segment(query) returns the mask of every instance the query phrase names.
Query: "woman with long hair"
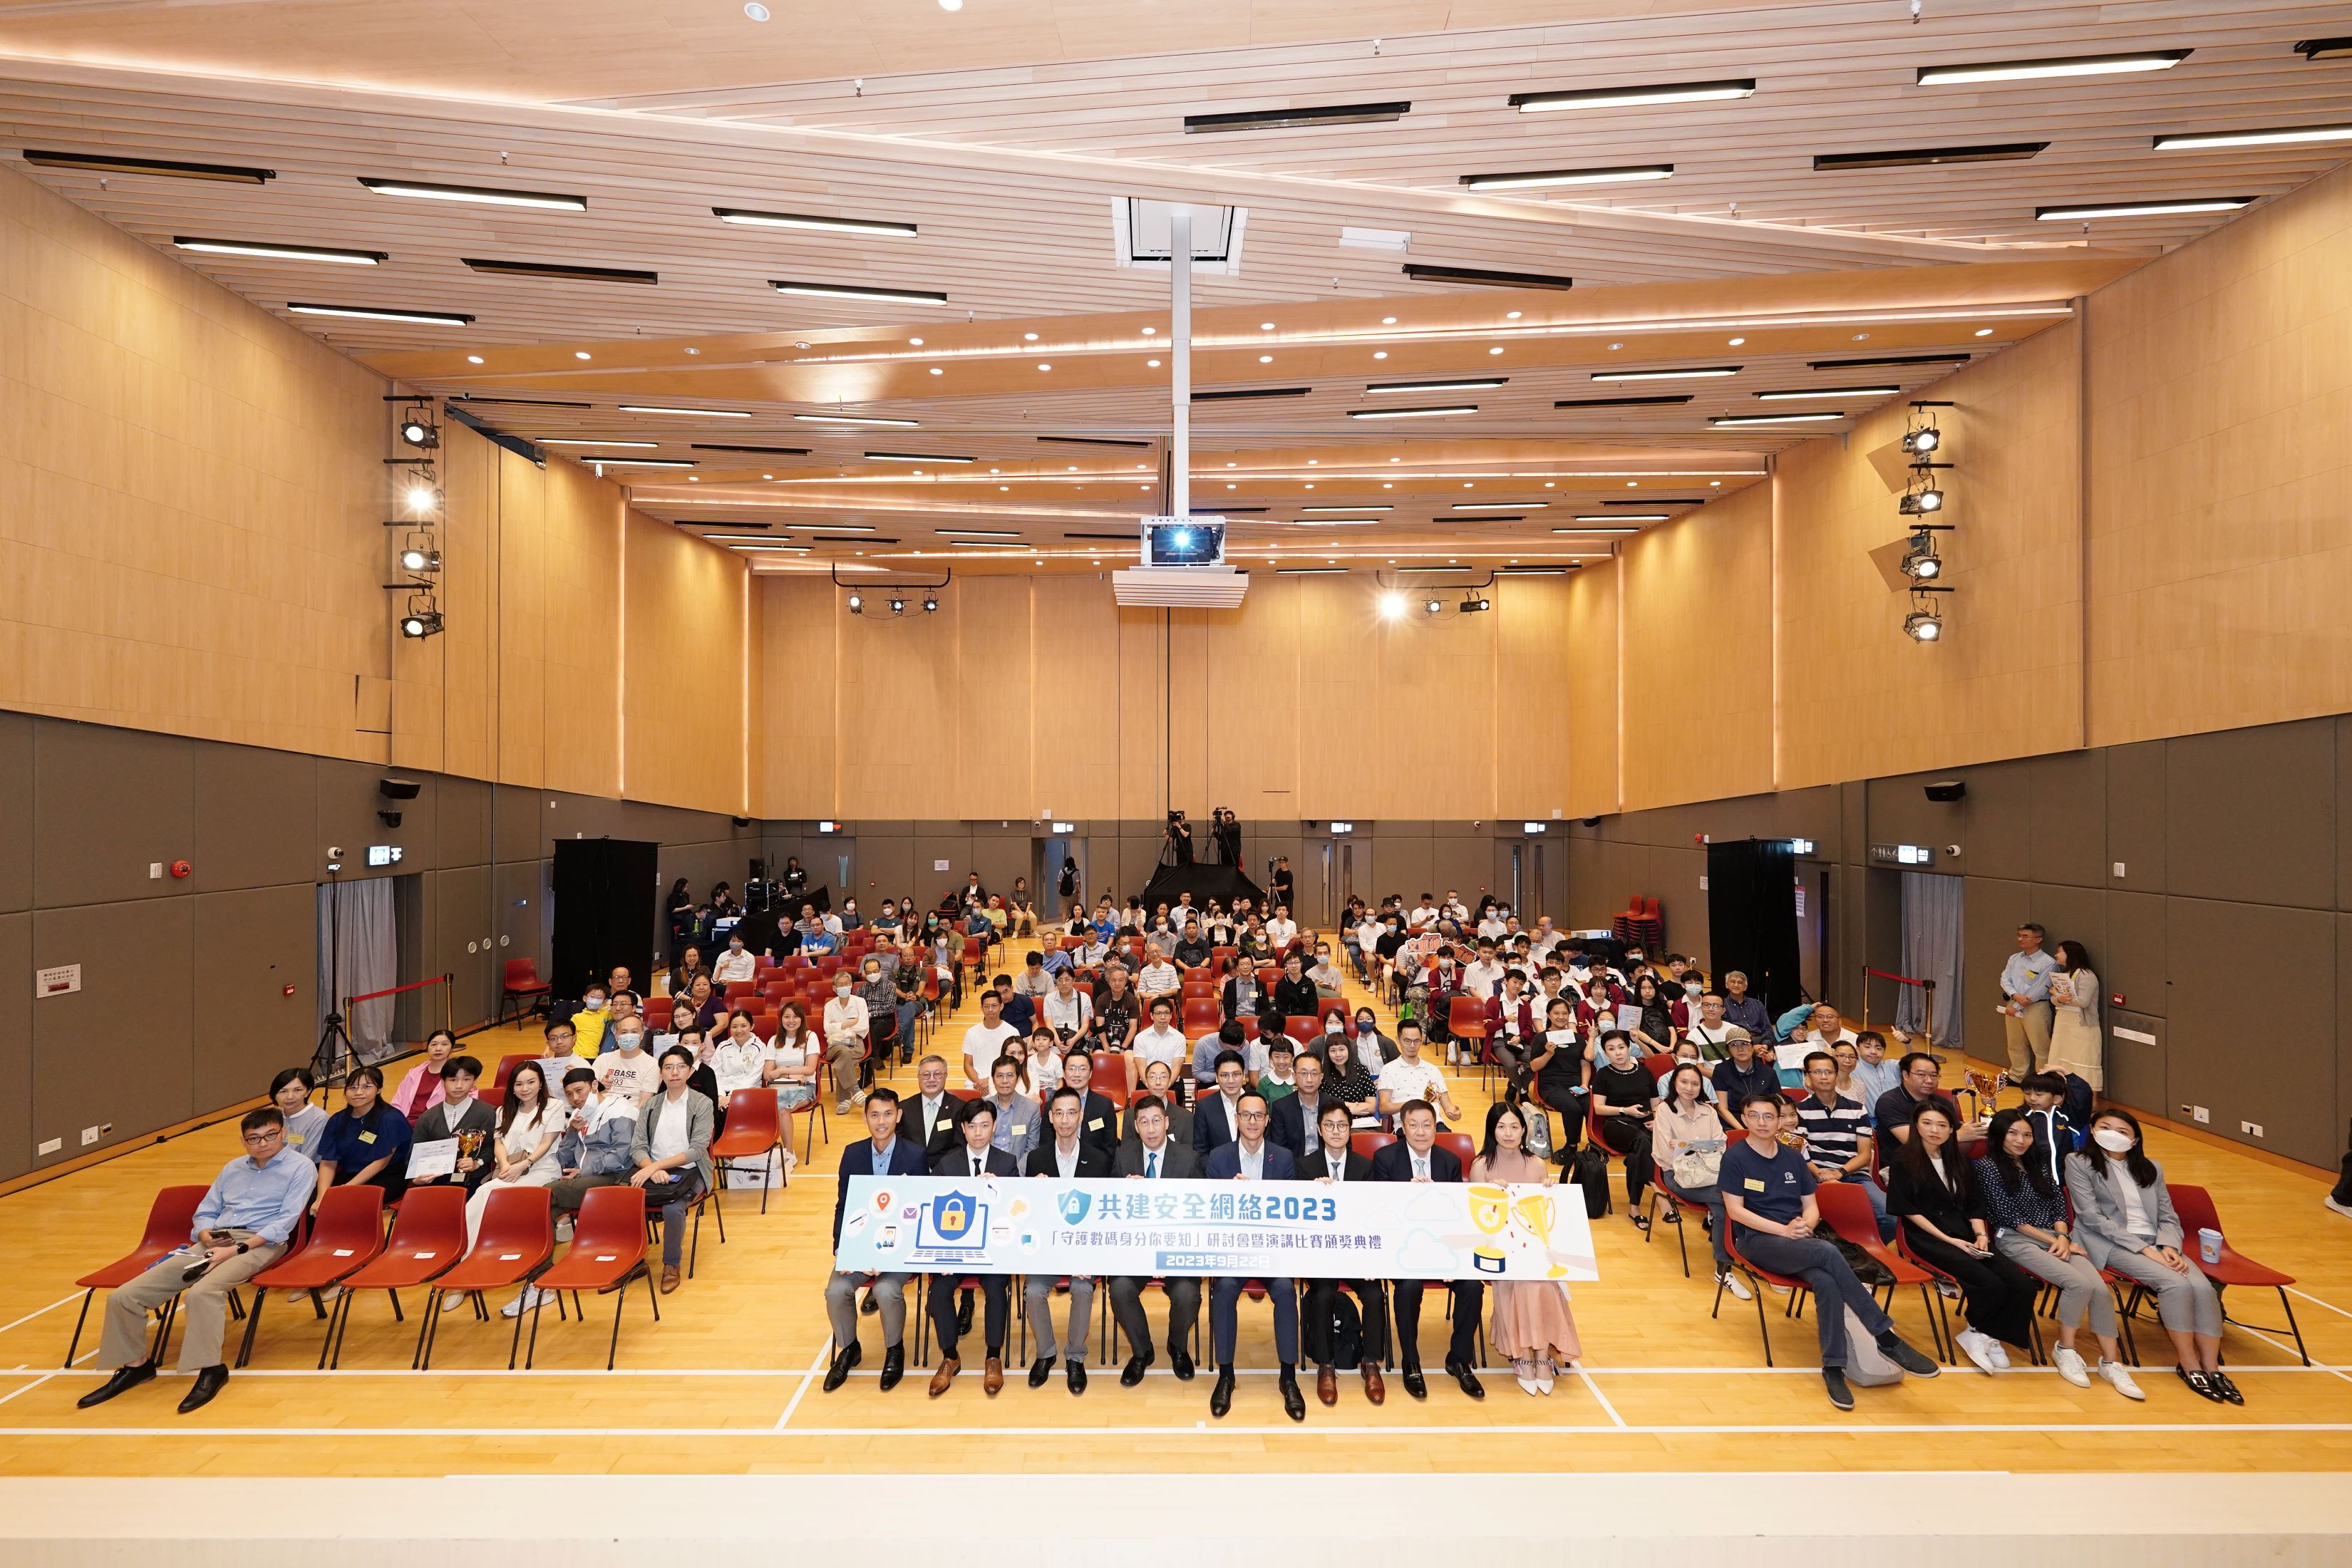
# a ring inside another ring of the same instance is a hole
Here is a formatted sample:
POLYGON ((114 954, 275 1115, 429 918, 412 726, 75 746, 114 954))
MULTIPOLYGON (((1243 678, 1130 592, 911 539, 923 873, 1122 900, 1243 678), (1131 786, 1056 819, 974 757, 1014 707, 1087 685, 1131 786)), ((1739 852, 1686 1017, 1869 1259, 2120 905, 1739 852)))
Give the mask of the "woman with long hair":
POLYGON ((824 1052, 817 1035, 807 1027, 805 1008, 800 1002, 787 998, 778 1008, 778 1027, 766 1050, 762 1082, 777 1090, 783 1162, 787 1173, 798 1162, 792 1142, 793 1110, 814 1099, 818 1077, 824 1063, 824 1052))
POLYGON ((2003 1342, 2032 1352, 2032 1312, 2039 1287, 2023 1268, 1994 1252, 1981 1196, 1957 1141, 1952 1119, 1940 1102, 1929 1101, 1916 1107, 1908 1139, 1899 1144, 1888 1179, 1886 1210, 1900 1221, 1904 1241, 1914 1257, 1956 1279, 1964 1293, 1968 1325, 1954 1336, 1955 1344, 1981 1370, 1990 1373, 2010 1366, 2003 1342))
POLYGON ((508 1082, 494 1142, 495 1163, 492 1177, 473 1192, 467 1203, 466 1220, 468 1247, 476 1240, 490 1193, 501 1187, 551 1187, 562 1173, 554 1149, 565 1129, 566 1116, 559 1097, 550 1092, 541 1063, 528 1060, 518 1065, 508 1082))
POLYGON ((2050 994, 2053 1011, 2047 1069, 2080 1078, 2095 1091, 2104 1089, 2104 1047, 2099 1015, 2101 984, 2087 947, 2070 938, 2056 944, 2053 953, 2058 966, 2050 977, 2050 994))
POLYGON ((2059 1291, 2056 1315, 2060 1344, 2051 1361, 2069 1384, 2088 1388, 2094 1372, 2128 1399, 2145 1398, 2122 1363, 2116 1314, 2110 1291, 2072 1233, 2065 1200, 2045 1160, 2032 1158, 2035 1130, 2023 1109, 2011 1108, 1993 1116, 1983 1152, 1976 1161, 1976 1175, 1998 1254, 2059 1291), (2095 1369, 2087 1369, 2075 1343, 2086 1315, 2101 1352, 2095 1369))
MULTIPOLYGON (((1497 1351, 1509 1358, 1517 1384, 1529 1395, 1551 1394, 1559 1363, 1580 1356, 1581 1344, 1572 1317, 1565 1284, 1552 1279, 1493 1280, 1490 1334, 1497 1351)), ((1471 1163, 1466 1178, 1472 1183, 1551 1186, 1557 1178, 1547 1162, 1527 1151, 1527 1123, 1517 1106, 1498 1102, 1488 1109, 1482 1149, 1471 1163)))
POLYGON ((2198 1265, 2182 1252, 2184 1235, 2158 1164, 2144 1152, 2142 1128, 2130 1113, 2110 1106, 2094 1117, 2087 1143, 2066 1163, 2066 1187, 2074 1210, 2075 1231, 2093 1267, 2120 1274, 2156 1296, 2159 1320, 2174 1345, 2177 1373, 2193 1391, 2210 1401, 2243 1405, 2243 1394, 2220 1366, 2222 1316, 2219 1295, 2198 1265))
POLYGON ((1684 1202, 1706 1207, 1710 1216, 1714 1268, 1717 1283, 1741 1300, 1753 1299, 1731 1258, 1727 1248, 1727 1224, 1717 1182, 1720 1157, 1727 1145, 1727 1131, 1708 1096, 1709 1081, 1705 1068, 1696 1061, 1683 1061, 1670 1070, 1653 1127, 1651 1150, 1659 1183, 1684 1202))
POLYGON ((1645 1054, 1671 1053, 1675 1038, 1671 1004, 1654 973, 1644 972, 1635 979, 1626 1017, 1620 1021, 1645 1054))
POLYGON ((1341 1102, 1350 1113, 1351 1125, 1377 1125, 1377 1080, 1375 1071, 1359 1059, 1357 1043, 1344 1034, 1326 1036, 1321 1043, 1326 1072, 1323 1091, 1325 1098, 1341 1102))

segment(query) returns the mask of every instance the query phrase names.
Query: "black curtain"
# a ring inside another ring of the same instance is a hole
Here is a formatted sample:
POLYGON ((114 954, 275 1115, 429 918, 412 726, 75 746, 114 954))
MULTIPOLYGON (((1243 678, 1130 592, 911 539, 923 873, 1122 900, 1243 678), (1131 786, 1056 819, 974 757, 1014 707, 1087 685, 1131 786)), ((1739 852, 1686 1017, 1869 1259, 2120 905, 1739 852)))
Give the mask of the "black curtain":
POLYGON ((1721 973, 1733 968, 1746 973, 1750 993, 1761 999, 1775 1018, 1801 1000, 1796 911, 1796 884, 1793 850, 1788 840, 1748 840, 1708 845, 1709 966, 1719 985, 1721 973))

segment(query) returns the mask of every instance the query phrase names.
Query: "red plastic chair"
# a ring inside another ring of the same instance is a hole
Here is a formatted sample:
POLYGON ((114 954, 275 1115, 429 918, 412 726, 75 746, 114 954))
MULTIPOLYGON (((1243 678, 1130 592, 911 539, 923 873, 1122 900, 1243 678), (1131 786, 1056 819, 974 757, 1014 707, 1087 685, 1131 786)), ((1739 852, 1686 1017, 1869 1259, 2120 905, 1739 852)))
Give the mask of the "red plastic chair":
POLYGON ((503 1109, 505 1090, 502 1087, 487 1087, 477 1089, 477 1097, 487 1106, 495 1110, 503 1109))
MULTIPOLYGON (((545 1294, 572 1291, 575 1314, 582 1312, 578 1293, 584 1289, 617 1296, 607 1371, 615 1365, 620 1321, 626 1297, 625 1288, 642 1268, 646 1253, 645 1204, 641 1189, 625 1184, 591 1190, 583 1195, 570 1251, 541 1276, 537 1283, 543 1295, 531 1308, 532 1333, 523 1364, 532 1366, 540 1312, 545 1294)), ((643 1270, 655 1321, 659 1322, 658 1302, 650 1270, 643 1270)))
MULTIPOLYGON (((500 1059, 491 1086, 502 1093, 507 1088, 513 1074, 521 1063, 542 1061, 544 1058, 536 1054, 505 1054, 500 1059)), ((551 1086, 551 1091, 560 1093, 560 1086, 551 1086)))
POLYGON ((1222 1022, 1222 1005, 1214 996, 1203 994, 1186 998, 1181 1005, 1181 1027, 1188 1033, 1215 1029, 1222 1022))
MULTIPOLYGON (((328 1330, 331 1351, 328 1367, 338 1368, 352 1307, 360 1291, 379 1289, 386 1289, 397 1321, 405 1321, 396 1291, 430 1282, 455 1266, 466 1249, 464 1217, 467 1196, 461 1187, 436 1184, 416 1188, 399 1205, 389 1242, 375 1258, 342 1280, 343 1292, 337 1300, 328 1330)), ((418 1357, 412 1352, 412 1370, 418 1357)))
POLYGON ((1454 1153, 1461 1163, 1466 1180, 1470 1166, 1477 1152, 1475 1145, 1467 1133, 1447 1131, 1435 1133, 1435 1146, 1445 1148, 1454 1153))
POLYGON ((1336 1013, 1346 1020, 1353 1016, 1353 1005, 1343 996, 1319 998, 1316 1024, 1318 1031, 1328 1027, 1325 1021, 1336 1013))
POLYGON ((758 1158, 762 1173, 761 1213, 766 1213, 767 1200, 764 1174, 768 1163, 781 1146, 782 1131, 777 1098, 772 1089, 743 1089, 731 1091, 727 1103, 725 1127, 707 1151, 723 1184, 730 1167, 729 1161, 758 1158))
POLYGON ((1663 1076, 1675 1067, 1676 1059, 1671 1052, 1650 1053, 1640 1059, 1643 1069, 1650 1075, 1654 1080, 1663 1076))
POLYGON ((1465 1039, 1484 1041, 1486 1033, 1484 999, 1458 994, 1450 998, 1447 1013, 1447 1029, 1457 1040, 1465 1039))
POLYGON ((97 1289, 115 1289, 131 1283, 165 1257, 191 1240, 194 1215, 208 1190, 205 1184, 166 1186, 159 1190, 152 1203, 143 1233, 137 1246, 123 1257, 75 1280, 86 1291, 64 1366, 70 1368, 76 1360, 79 1335, 84 1329, 89 1304, 97 1289))
POLYGON ((1939 1359, 1953 1362, 1956 1352, 1951 1342, 1948 1318, 1938 1294, 1930 1288, 1938 1275, 1889 1247, 1881 1240, 1875 1216, 1866 1195, 1852 1182, 1821 1184, 1814 1194, 1822 1223, 1878 1263, 1890 1276, 1885 1304, 1890 1315, 1895 1289, 1916 1285, 1921 1292, 1923 1310, 1939 1359))
MULTIPOLYGON (((2184 1234, 2184 1254, 2197 1264, 2215 1288, 2218 1299, 2231 1286, 2275 1289, 2287 1318, 2287 1331, 2293 1338, 2303 1364, 2307 1367, 2312 1364, 2289 1300, 2287 1289, 2296 1279, 2244 1257, 2228 1242, 2210 1192, 2201 1186, 2168 1183, 2168 1189, 2184 1234), (2224 1236, 2218 1262, 2204 1264, 2198 1243, 2198 1231, 2210 1228, 2224 1236)), ((2240 1323, 2256 1332, 2278 1331, 2240 1323)))
MULTIPOLYGON (((331 1187, 321 1196, 307 1244, 249 1279, 255 1293, 234 1365, 241 1368, 248 1363, 268 1290, 316 1292, 339 1282, 373 1259, 383 1247, 383 1189, 372 1184, 331 1187)), ((331 1337, 331 1332, 320 1347, 319 1369, 325 1368, 331 1337)), ((325 1317, 314 1296, 314 1309, 325 1317)))
POLYGON ((1370 1131, 1360 1131, 1351 1133, 1350 1145, 1352 1152, 1369 1160, 1381 1149, 1398 1142, 1396 1135, 1388 1132, 1370 1131))
MULTIPOLYGON (((518 1285, 549 1258, 554 1245, 550 1193, 546 1187, 508 1186, 491 1192, 473 1248, 460 1261, 439 1277, 424 1315, 415 1363, 419 1370, 428 1370, 446 1294, 456 1292, 471 1297, 478 1321, 488 1321, 488 1314, 482 1292, 518 1285)), ((642 1201, 635 1186, 593 1189, 585 1195, 590 1201, 606 1193, 617 1194, 637 1223, 634 1232, 641 1254, 643 1246, 642 1201)), ((515 1336, 519 1342, 522 1320, 517 1316, 515 1336)), ((514 1365, 515 1346, 510 1343, 509 1371, 514 1365)))
MULTIPOLYGON (((505 961, 500 1005, 498 1021, 503 1024, 508 1018, 508 1003, 530 998, 534 1008, 552 1005, 551 985, 539 978, 534 958, 525 957, 505 961)), ((514 1016, 518 1018, 528 1015, 524 1009, 518 1005, 514 1016)))
MULTIPOLYGON (((1738 1226, 1727 1221, 1726 1249, 1735 1264, 1759 1286, 1753 1291, 1759 1315, 1759 1334, 1768 1368, 1774 1364, 1763 1302, 1763 1285, 1770 1285, 1788 1293, 1790 1301, 1783 1315, 1792 1314, 1799 1300, 1809 1289, 1802 1279, 1773 1273, 1754 1264, 1740 1252, 1738 1243, 1738 1226)), ((1719 1317, 1720 1304, 1727 1287, 1719 1279, 1710 1317, 1719 1317)))

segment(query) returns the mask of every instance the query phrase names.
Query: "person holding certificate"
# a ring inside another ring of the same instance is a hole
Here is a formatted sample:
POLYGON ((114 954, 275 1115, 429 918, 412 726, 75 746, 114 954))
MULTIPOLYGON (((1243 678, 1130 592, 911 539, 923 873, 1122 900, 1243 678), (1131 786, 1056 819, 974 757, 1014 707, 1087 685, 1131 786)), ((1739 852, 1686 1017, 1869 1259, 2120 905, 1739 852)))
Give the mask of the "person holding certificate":
POLYGON ((440 1080, 444 1099, 425 1111, 416 1125, 407 1166, 409 1186, 451 1182, 463 1185, 469 1194, 490 1177, 493 1163, 482 1152, 496 1133, 496 1115, 473 1093, 482 1068, 478 1060, 469 1055, 450 1056, 443 1065, 440 1080))

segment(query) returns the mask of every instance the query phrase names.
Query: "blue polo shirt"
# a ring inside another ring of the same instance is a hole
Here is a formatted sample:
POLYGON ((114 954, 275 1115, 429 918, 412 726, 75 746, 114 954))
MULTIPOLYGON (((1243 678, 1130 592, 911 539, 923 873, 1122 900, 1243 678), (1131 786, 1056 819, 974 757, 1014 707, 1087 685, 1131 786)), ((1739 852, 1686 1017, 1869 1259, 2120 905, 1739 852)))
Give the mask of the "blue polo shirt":
POLYGON ((381 1097, 367 1118, 357 1118, 348 1107, 329 1117, 315 1156, 320 1164, 331 1161, 346 1181, 356 1171, 388 1155, 396 1156, 388 1169, 395 1173, 405 1169, 404 1153, 413 1140, 413 1129, 405 1117, 381 1097))
POLYGON ((1757 1154, 1748 1139, 1742 1136, 1729 1145, 1720 1158, 1717 1188, 1726 1196, 1738 1196, 1755 1215, 1780 1224, 1792 1223, 1801 1215, 1804 1197, 1815 1191, 1819 1182, 1799 1151, 1777 1145, 1769 1157, 1757 1154))
POLYGON ((1773 1066, 1751 1055, 1749 1068, 1743 1071, 1732 1058, 1727 1058, 1714 1065, 1710 1078, 1718 1101, 1736 1110, 1748 1099, 1759 1095, 1778 1095, 1782 1086, 1777 1070, 1773 1066))

